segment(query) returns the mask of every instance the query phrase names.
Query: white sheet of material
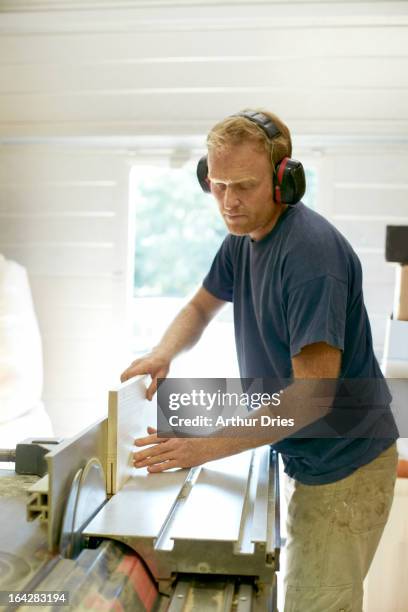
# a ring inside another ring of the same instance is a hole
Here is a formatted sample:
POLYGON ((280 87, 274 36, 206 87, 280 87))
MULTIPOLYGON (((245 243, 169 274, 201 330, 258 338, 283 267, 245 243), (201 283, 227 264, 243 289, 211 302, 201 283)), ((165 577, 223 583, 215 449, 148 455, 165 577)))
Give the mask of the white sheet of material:
POLYGON ((26 271, 22 266, 15 262, 7 260, 0 253, 0 423, 4 423, 30 412, 41 401, 43 378, 42 348, 39 330, 26 271))
POLYGON ((118 492, 129 478, 136 473, 133 463, 134 439, 147 436, 147 425, 156 427, 157 421, 155 402, 151 402, 146 399, 146 376, 140 376, 125 382, 109 392, 108 425, 107 481, 107 494, 114 494, 118 492))

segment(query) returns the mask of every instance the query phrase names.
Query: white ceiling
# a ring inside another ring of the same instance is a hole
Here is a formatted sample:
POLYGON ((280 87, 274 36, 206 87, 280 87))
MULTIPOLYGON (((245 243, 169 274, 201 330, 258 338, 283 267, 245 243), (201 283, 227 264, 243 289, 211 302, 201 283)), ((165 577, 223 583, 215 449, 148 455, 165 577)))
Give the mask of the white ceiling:
POLYGON ((408 2, 309 2, 305 0, 280 2, 225 2, 170 1, 150 2, 39 0, 0 0, 0 137, 79 136, 122 136, 203 134, 215 120, 240 108, 263 106, 275 111, 288 121, 295 134, 344 136, 375 135, 397 139, 408 138, 408 2))

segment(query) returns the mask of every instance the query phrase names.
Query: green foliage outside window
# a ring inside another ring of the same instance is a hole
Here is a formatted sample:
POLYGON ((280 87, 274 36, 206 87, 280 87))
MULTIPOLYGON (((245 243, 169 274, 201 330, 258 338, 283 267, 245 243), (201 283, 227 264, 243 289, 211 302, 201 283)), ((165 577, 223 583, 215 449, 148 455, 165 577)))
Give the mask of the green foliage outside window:
POLYGON ((201 192, 195 176, 195 168, 170 169, 172 168, 149 168, 148 175, 141 169, 140 177, 136 177, 134 195, 135 199, 136 219, 135 280, 134 278, 135 293, 136 297, 155 296, 184 297, 200 285, 226 233, 226 228, 212 197, 201 192))

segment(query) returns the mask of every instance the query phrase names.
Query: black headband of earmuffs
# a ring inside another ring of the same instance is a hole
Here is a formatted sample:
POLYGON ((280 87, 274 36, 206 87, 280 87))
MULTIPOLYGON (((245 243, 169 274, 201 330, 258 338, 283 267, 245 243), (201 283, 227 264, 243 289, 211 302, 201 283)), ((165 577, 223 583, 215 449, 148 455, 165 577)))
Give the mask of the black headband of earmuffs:
MULTIPOLYGON (((293 205, 300 201, 305 192, 306 183, 304 169, 300 161, 285 157, 276 165, 273 177, 273 190, 275 202, 289 204, 293 205)), ((278 136, 280 132, 276 125, 268 116, 263 113, 254 111, 242 111, 231 116, 234 117, 243 117, 257 124, 266 134, 270 140, 278 136)), ((199 160, 197 167, 197 177, 203 191, 207 193, 211 193, 211 185, 208 176, 208 169, 207 154, 199 160)))

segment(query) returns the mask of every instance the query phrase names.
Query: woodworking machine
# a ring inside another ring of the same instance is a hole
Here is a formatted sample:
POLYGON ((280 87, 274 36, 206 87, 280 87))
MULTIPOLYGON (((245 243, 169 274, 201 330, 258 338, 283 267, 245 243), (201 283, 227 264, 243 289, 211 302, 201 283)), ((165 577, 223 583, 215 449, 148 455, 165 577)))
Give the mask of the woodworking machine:
MULTIPOLYGON (((0 470, 0 591, 24 591, 28 592, 63 591, 69 594, 69 610, 200 611, 276 611, 276 574, 279 558, 279 490, 277 456, 268 446, 193 468, 153 474, 131 467, 132 442, 156 416, 151 403, 144 400, 144 380, 132 379, 109 393, 109 416, 97 422, 73 438, 56 445, 46 456, 48 472, 43 478, 18 474, 10 470, 0 470)), ((39 607, 44 610, 61 609, 51 605, 39 607)), ((2 609, 17 609, 5 604, 2 609)))

